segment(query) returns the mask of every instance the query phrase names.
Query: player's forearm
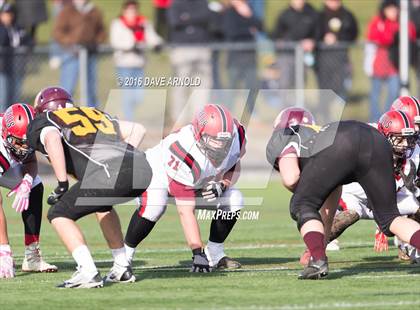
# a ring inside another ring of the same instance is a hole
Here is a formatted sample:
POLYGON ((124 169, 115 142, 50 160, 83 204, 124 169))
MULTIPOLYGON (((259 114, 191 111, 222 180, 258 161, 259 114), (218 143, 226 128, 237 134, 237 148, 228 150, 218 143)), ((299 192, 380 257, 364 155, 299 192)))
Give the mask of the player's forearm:
POLYGON ((144 138, 146 131, 145 127, 142 125, 138 123, 129 122, 125 121, 121 121, 119 122, 121 135, 123 139, 126 143, 131 145, 135 148, 138 148, 144 138))
POLYGON ((182 203, 177 202, 177 208, 181 223, 188 246, 192 249, 202 248, 203 244, 201 240, 201 236, 199 226, 196 218, 194 212, 195 206, 190 202, 180 202, 182 203))
POLYGON ((52 131, 47 134, 45 138, 45 148, 48 154, 48 157, 50 161, 57 179, 59 182, 63 182, 67 181, 67 177, 66 166, 64 151, 63 146, 61 141, 61 137, 59 133, 52 131))
POLYGON ((234 167, 234 169, 230 170, 224 174, 222 180, 224 184, 225 184, 227 188, 232 186, 237 183, 238 180, 241 172, 241 165, 239 161, 234 167))

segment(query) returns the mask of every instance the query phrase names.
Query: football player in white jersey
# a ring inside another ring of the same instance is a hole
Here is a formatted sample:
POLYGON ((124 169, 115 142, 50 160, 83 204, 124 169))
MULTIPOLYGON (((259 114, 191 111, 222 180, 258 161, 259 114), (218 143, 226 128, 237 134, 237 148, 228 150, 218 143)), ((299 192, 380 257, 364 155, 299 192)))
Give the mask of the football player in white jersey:
MULTIPOLYGON (((407 215, 418 221, 420 220, 420 212, 418 199, 420 192, 418 188, 415 184, 418 178, 417 173, 419 168, 420 152, 420 148, 418 144, 412 149, 408 151, 410 153, 396 159, 396 173, 395 173, 397 192, 397 203, 399 210, 402 215, 407 215)), ((368 208, 368 204, 365 192, 358 183, 352 183, 344 186, 340 204, 342 211, 337 214, 334 220, 330 241, 333 240, 343 233, 345 229, 352 225, 361 219, 373 219, 372 211, 368 208)), ((420 103, 415 97, 409 96, 402 96, 395 100, 391 107, 391 111, 399 110, 404 112, 407 116, 413 120, 416 130, 419 131, 420 119, 420 103)), ((375 235, 375 250, 379 252, 388 249, 388 238, 378 230, 375 235)), ((406 254, 405 244, 398 248, 398 256, 404 260, 410 259, 406 254)))
MULTIPOLYGON (((27 272, 57 272, 57 266, 46 263, 42 258, 39 246, 39 239, 42 216, 43 192, 43 186, 40 178, 37 174, 37 163, 35 155, 31 150, 25 147, 27 120, 34 117, 34 110, 29 106, 25 104, 14 104, 0 117, 0 121, 2 125, 2 131, 0 140, 0 186, 13 190, 7 196, 15 196, 12 206, 17 212, 22 214, 22 219, 24 224, 25 238, 25 254, 22 266, 22 271, 27 272)), ((0 194, 0 278, 11 278, 15 276, 15 267, 11 248, 8 240, 6 219, 2 206, 2 198, 0 194)))
POLYGON ((127 258, 132 261, 137 245, 147 236, 166 209, 169 195, 174 198, 183 228, 186 240, 193 253, 193 261, 192 272, 207 272, 214 268, 239 268, 240 264, 226 255, 224 251, 224 242, 239 217, 239 213, 243 206, 243 198, 241 192, 233 186, 239 177, 240 167, 240 159, 244 155, 246 139, 244 127, 237 121, 225 107, 213 104, 207 104, 195 116, 192 123, 169 135, 154 147, 146 151, 147 158, 153 170, 153 177, 149 187, 139 200, 139 207, 134 213, 130 222, 125 239, 127 258), (212 220, 209 239, 205 249, 200 235, 199 227, 194 212, 197 207, 217 209, 216 215, 212 220))

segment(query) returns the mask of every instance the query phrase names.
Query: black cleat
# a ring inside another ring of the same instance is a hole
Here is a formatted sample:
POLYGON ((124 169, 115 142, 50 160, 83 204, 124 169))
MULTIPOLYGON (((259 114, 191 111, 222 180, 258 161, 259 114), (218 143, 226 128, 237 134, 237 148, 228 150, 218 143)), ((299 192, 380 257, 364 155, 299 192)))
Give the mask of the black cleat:
POLYGON ((130 266, 121 266, 117 264, 114 263, 114 264, 110 271, 103 280, 106 283, 132 283, 136 281, 136 279, 134 275, 130 266))
POLYGON ((237 269, 241 268, 241 264, 237 261, 227 256, 221 258, 217 264, 216 268, 219 269, 237 269))
POLYGON ((327 276, 329 271, 328 264, 328 260, 327 258, 318 260, 319 261, 313 261, 313 260, 312 256, 308 264, 300 274, 299 273, 298 279, 302 279, 303 280, 308 279, 315 280, 323 278, 327 276))
POLYGON ((411 251, 410 256, 410 260, 411 264, 420 264, 420 253, 417 249, 413 248, 411 251))

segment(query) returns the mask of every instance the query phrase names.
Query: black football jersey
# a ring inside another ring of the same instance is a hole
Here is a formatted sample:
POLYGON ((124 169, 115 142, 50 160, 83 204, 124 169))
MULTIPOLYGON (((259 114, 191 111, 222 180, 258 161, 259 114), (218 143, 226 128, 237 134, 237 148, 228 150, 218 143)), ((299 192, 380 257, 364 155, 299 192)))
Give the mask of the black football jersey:
POLYGON ((54 126, 61 132, 66 161, 67 172, 73 175, 78 179, 83 177, 87 164, 90 162, 106 170, 113 163, 113 159, 124 156, 128 146, 121 137, 118 121, 112 118, 107 114, 94 108, 82 107, 73 107, 52 111, 48 111, 37 116, 29 125, 27 131, 27 135, 29 146, 47 155, 47 153, 40 139, 41 132, 45 127, 54 126))
POLYGON ((306 159, 311 156, 311 151, 314 141, 315 136, 319 131, 320 127, 316 126, 298 125, 293 127, 275 129, 266 147, 266 157, 269 163, 277 170, 279 170, 278 163, 278 159, 284 151, 292 147, 299 157, 299 164, 302 165, 306 159))

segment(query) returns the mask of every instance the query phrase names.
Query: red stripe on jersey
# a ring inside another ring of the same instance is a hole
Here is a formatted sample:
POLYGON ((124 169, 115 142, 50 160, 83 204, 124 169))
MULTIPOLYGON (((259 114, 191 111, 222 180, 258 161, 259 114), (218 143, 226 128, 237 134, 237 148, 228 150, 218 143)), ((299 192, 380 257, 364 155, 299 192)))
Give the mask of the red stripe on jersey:
POLYGON ((192 156, 191 154, 187 153, 183 147, 182 147, 178 141, 172 143, 170 147, 171 152, 179 159, 187 165, 191 170, 193 175, 194 181, 194 182, 198 180, 201 174, 201 170, 198 164, 192 156))
MULTIPOLYGON (((241 153, 244 148, 246 141, 245 134, 245 130, 242 124, 240 124, 235 118, 235 124, 237 127, 238 132, 239 136, 239 141, 241 153)), ((242 153, 241 155, 243 155, 242 153)))
POLYGON ((138 214, 140 217, 144 214, 147 204, 147 191, 143 192, 143 193, 141 197, 141 206, 140 210, 138 214))
POLYGON ((345 202, 342 198, 340 198, 339 203, 339 205, 343 210, 344 211, 348 210, 347 204, 345 202))
POLYGON ((10 164, 5 156, 0 152, 0 165, 2 168, 4 172, 8 170, 10 168, 10 164))

